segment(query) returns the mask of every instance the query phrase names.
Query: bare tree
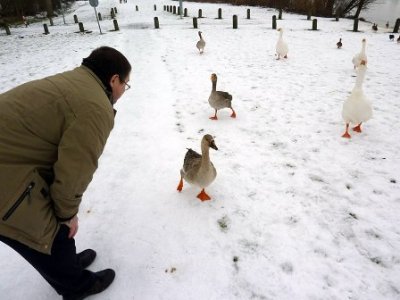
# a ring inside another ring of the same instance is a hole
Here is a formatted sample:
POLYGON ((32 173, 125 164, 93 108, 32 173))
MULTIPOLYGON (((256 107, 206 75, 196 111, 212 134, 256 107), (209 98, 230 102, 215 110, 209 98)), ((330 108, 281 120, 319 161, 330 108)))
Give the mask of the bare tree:
POLYGON ((369 5, 377 1, 378 0, 336 0, 336 4, 335 5, 337 14, 341 16, 349 15, 355 8, 357 10, 356 11, 354 15, 354 18, 358 18, 360 14, 363 9, 368 9, 369 5))

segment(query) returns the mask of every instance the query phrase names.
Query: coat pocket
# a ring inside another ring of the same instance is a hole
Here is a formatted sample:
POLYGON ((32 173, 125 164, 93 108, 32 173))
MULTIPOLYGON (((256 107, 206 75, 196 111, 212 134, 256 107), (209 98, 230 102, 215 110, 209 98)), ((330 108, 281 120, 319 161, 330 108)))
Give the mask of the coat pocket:
POLYGON ((2 219, 3 221, 7 221, 8 219, 15 211, 26 198, 31 196, 30 195, 31 191, 35 185, 35 184, 32 180, 23 192, 18 198, 8 211, 5 213, 2 219))
POLYGON ((23 186, 22 192, 13 199, 10 199, 9 204, 2 214, 1 216, 3 224, 17 230, 22 235, 29 239, 37 242, 41 240, 51 225, 55 218, 51 200, 48 194, 49 189, 47 184, 35 169, 28 177, 23 186))

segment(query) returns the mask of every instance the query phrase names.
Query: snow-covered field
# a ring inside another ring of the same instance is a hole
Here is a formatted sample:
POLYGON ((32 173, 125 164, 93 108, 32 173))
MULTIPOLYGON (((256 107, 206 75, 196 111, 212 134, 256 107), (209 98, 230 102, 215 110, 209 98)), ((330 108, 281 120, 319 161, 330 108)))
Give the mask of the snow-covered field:
MULTIPOLYGON (((74 68, 95 48, 102 45, 115 47, 127 56, 133 66, 130 89, 117 104, 116 125, 109 139, 93 180, 84 196, 80 212, 80 230, 76 238, 78 252, 89 247, 98 251, 98 257, 90 269, 96 271, 110 266, 118 273, 115 282, 95 299, 177 300, 308 299, 400 299, 400 133, 399 129, 400 105, 400 44, 390 41, 386 31, 371 32, 370 24, 360 23, 360 33, 352 32, 352 21, 317 18, 319 31, 311 31, 311 21, 300 15, 284 14, 277 26, 286 29, 283 36, 289 47, 289 59, 276 60, 274 55, 278 32, 271 29, 273 10, 251 7, 251 20, 246 19, 246 8, 217 4, 184 3, 192 17, 201 8, 205 17, 197 21, 207 44, 203 56, 195 48, 198 36, 191 17, 183 19, 163 10, 163 5, 178 5, 178 1, 138 0, 123 4, 115 0, 101 0, 97 10, 105 17, 100 26, 105 34, 100 36, 93 9, 88 2, 79 1, 66 16, 67 26, 60 17, 54 19, 55 26, 49 26, 50 34, 44 36, 42 24, 37 23, 27 27, 11 28, 11 37, 0 31, 0 93, 21 83, 74 68), (361 38, 367 38, 368 69, 363 90, 373 105, 374 117, 364 125, 362 134, 351 132, 351 140, 341 138, 344 128, 340 109, 356 82, 351 58, 361 50, 361 38), (182 193, 176 191, 186 147, 200 152, 200 141, 205 132, 214 135, 219 151, 209 150, 218 174, 216 181, 206 190, 213 200, 201 203, 196 197, 200 190, 185 183, 182 193), (211 90, 210 73, 218 74, 218 89, 232 93, 237 119, 231 119, 229 109, 219 111, 219 121, 208 120, 213 112, 207 101, 211 90), (109 15, 111 7, 117 7, 120 32, 110 32, 114 27, 109 15), (92 33, 80 34, 72 19, 74 13, 92 33), (239 28, 232 30, 232 14, 238 14, 239 28), (156 15, 160 21, 160 30, 154 29, 153 19, 156 15), (216 20, 218 7, 223 9, 223 20, 216 20), (342 37, 344 47, 338 51, 335 43, 342 37)), ((57 294, 24 260, 4 245, 0 245, 0 299, 57 299, 57 294)))

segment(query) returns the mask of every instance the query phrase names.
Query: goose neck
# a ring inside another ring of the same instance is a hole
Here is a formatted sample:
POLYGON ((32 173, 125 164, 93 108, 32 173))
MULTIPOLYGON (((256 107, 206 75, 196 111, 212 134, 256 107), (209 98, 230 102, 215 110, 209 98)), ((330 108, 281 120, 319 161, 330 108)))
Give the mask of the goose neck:
POLYGON ((214 91, 215 93, 216 89, 217 81, 212 81, 212 91, 214 91))
POLYGON ((208 165, 210 161, 209 150, 209 146, 204 143, 202 143, 201 148, 202 154, 202 158, 201 165, 204 166, 208 165))
POLYGON ((360 66, 358 70, 356 82, 355 87, 357 89, 362 89, 363 82, 365 77, 366 69, 366 67, 364 66, 360 66))
POLYGON ((362 46, 362 50, 360 51, 364 54, 365 54, 366 44, 367 43, 363 43, 362 46))

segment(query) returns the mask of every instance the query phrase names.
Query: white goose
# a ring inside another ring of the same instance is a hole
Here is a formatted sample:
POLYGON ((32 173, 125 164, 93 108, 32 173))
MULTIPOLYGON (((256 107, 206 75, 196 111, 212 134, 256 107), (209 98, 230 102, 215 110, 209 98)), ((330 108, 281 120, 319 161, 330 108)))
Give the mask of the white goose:
POLYGON ((370 103, 364 94, 362 89, 362 85, 364 80, 367 67, 366 66, 366 62, 362 60, 359 67, 357 76, 356 83, 350 95, 343 105, 342 114, 343 119, 346 123, 346 127, 345 132, 341 137, 347 138, 351 138, 350 134, 348 133, 349 123, 358 124, 352 129, 357 132, 362 132, 361 127, 362 122, 369 120, 372 116, 372 108, 370 103))
POLYGON ((202 32, 200 31, 199 30, 198 34, 200 38, 200 39, 196 44, 197 49, 198 49, 200 54, 201 54, 205 51, 204 50, 206 43, 202 37, 202 32))
POLYGON ((215 180, 217 173, 215 168, 212 162, 210 161, 209 150, 210 147, 216 150, 218 150, 216 145, 212 136, 208 134, 203 136, 201 143, 201 149, 202 155, 199 154, 192 149, 188 149, 184 159, 183 167, 180 171, 181 177, 177 190, 182 192, 183 184, 183 179, 189 183, 197 186, 202 189, 200 193, 196 196, 202 201, 210 200, 212 198, 205 192, 205 188, 211 184, 215 180))
POLYGON ((277 59, 279 60, 281 56, 285 58, 287 58, 288 50, 288 46, 286 42, 284 42, 282 37, 283 35, 283 30, 284 29, 280 28, 278 30, 280 33, 276 46, 276 53, 278 57, 277 59))
POLYGON ((360 66, 362 60, 363 61, 367 64, 367 58, 365 48, 366 50, 366 38, 362 39, 362 47, 361 52, 360 52, 353 57, 352 62, 354 66, 354 70, 355 69, 360 66))

